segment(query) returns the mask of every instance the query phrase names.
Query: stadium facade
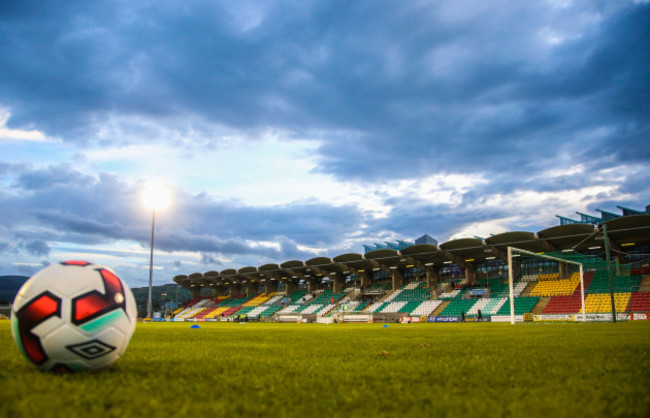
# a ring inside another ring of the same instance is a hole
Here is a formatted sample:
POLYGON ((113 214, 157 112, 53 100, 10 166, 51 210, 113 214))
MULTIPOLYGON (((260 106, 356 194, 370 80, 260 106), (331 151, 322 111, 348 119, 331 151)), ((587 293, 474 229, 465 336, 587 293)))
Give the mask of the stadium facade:
MULTIPOLYGON (((507 248, 513 247, 539 254, 573 254, 603 260, 608 252, 617 277, 650 275, 650 204, 645 212, 620 207, 621 215, 599 210, 602 216, 597 217, 579 213, 580 221, 559 216, 560 224, 537 232, 523 231, 511 231, 484 238, 477 237, 456 239, 441 243, 426 235, 411 243, 405 241, 367 246, 365 254, 347 253, 332 257, 316 257, 305 261, 297 260, 218 271, 199 272, 174 277, 175 282, 192 293, 194 301, 204 298, 213 298, 216 306, 225 301, 234 307, 257 306, 252 300, 270 301, 269 295, 283 295, 274 301, 279 305, 282 299, 285 305, 294 303, 298 297, 304 305, 306 295, 315 298, 327 294, 326 302, 332 302, 330 308, 339 307, 340 301, 363 300, 390 302, 389 293, 417 294, 417 302, 442 300, 455 289, 484 288, 488 291, 503 284, 508 272, 507 248)), ((531 260, 518 265, 513 273, 517 276, 533 271, 542 274, 547 263, 542 260, 531 260)), ((555 273, 555 279, 568 279, 572 273, 563 263, 555 273)), ((405 305, 413 308, 415 300, 407 300, 405 305)), ((633 291, 639 292, 639 277, 633 291)))

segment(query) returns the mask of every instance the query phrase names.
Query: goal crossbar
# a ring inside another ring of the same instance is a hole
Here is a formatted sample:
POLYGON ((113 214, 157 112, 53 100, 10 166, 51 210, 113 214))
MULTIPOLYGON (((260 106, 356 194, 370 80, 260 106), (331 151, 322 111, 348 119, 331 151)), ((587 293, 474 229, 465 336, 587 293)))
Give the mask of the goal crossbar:
POLYGON ((513 257, 513 251, 519 253, 527 255, 546 259, 558 262, 559 263, 563 263, 575 265, 579 267, 580 275, 581 303, 582 322, 586 322, 585 292, 584 285, 584 271, 583 264, 578 262, 564 259, 543 254, 540 254, 514 247, 509 246, 507 251, 509 272, 509 287, 510 309, 510 318, 511 324, 515 324, 514 296, 513 273, 513 265, 512 261, 513 257))

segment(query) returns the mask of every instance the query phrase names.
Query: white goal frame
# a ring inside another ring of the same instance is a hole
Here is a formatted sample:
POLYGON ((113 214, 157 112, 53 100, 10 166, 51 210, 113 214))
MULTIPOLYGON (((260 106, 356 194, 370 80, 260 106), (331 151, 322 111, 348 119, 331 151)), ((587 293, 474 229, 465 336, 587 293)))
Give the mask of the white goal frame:
POLYGON ((584 271, 582 263, 564 259, 543 254, 539 254, 514 247, 508 246, 507 255, 508 253, 509 288, 510 308, 511 311, 510 316, 510 320, 511 324, 515 324, 514 296, 513 273, 513 253, 520 253, 525 255, 548 259, 560 263, 570 264, 579 266, 580 276, 581 300, 581 304, 582 322, 586 322, 585 294, 584 283, 584 271))

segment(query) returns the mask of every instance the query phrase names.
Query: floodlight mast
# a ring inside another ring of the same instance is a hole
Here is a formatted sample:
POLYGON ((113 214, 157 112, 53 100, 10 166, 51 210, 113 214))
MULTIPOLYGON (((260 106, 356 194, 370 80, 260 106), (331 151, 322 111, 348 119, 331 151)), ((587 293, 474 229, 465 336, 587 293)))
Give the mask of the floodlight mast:
POLYGON ((153 207, 152 214, 151 241, 150 244, 150 255, 149 278, 148 294, 147 309, 147 317, 151 319, 152 311, 152 288, 153 266, 154 240, 155 222, 155 215, 156 211, 153 207))
POLYGON ((156 184, 150 184, 144 191, 143 196, 144 204, 152 209, 152 224, 151 231, 150 254, 149 281, 147 307, 147 317, 151 319, 152 313, 152 290, 153 268, 154 238, 156 209, 163 209, 169 205, 170 201, 170 195, 166 188, 156 184))

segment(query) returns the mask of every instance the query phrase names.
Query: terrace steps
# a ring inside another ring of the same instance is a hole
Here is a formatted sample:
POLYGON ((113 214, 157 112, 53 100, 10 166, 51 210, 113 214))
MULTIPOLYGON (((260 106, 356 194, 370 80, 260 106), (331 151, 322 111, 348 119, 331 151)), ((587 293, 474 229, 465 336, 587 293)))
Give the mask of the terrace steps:
POLYGON ((442 304, 437 307, 431 314, 433 316, 438 316, 451 302, 451 300, 444 300, 442 304))
POLYGON ((537 314, 541 314, 544 310, 548 304, 550 302, 551 298, 550 296, 542 296, 544 297, 540 297, 539 301, 537 303, 533 308, 530 313, 537 314))
POLYGON ((646 292, 650 291, 650 275, 644 275, 641 280, 639 284, 639 288, 638 291, 641 292, 646 292))
POLYGON ((536 282, 531 282, 527 284, 527 285, 520 294, 519 297, 529 297, 532 291, 535 287, 536 282))

